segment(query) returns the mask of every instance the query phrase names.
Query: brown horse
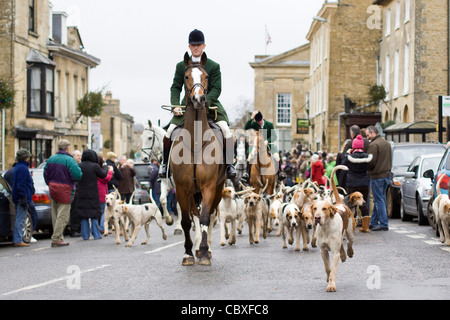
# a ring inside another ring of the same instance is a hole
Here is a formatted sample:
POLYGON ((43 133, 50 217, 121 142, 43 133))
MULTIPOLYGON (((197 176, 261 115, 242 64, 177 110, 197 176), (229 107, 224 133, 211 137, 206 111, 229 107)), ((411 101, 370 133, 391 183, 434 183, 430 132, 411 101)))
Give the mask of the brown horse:
POLYGON ((185 74, 185 84, 186 102, 184 128, 174 143, 170 157, 170 164, 176 187, 176 196, 182 212, 182 226, 185 237, 185 252, 182 262, 183 266, 192 265, 196 262, 192 251, 193 243, 190 236, 191 220, 194 215, 199 217, 200 227, 196 232, 201 232, 201 239, 198 256, 197 264, 210 265, 210 258, 208 240, 211 234, 213 221, 210 216, 215 213, 221 199, 223 186, 226 178, 223 156, 223 138, 220 132, 214 131, 209 126, 207 117, 208 107, 206 95, 208 86, 208 76, 204 67, 207 60, 206 54, 203 53, 200 64, 193 64, 187 52, 184 57, 186 69, 185 74))
POLYGON ((250 162, 251 167, 250 174, 250 185, 255 188, 254 192, 258 193, 263 186, 267 185, 265 190, 266 194, 272 195, 275 189, 277 178, 278 166, 276 165, 274 160, 268 152, 266 146, 264 142, 264 138, 262 132, 256 132, 253 142, 252 155, 252 159, 250 162))

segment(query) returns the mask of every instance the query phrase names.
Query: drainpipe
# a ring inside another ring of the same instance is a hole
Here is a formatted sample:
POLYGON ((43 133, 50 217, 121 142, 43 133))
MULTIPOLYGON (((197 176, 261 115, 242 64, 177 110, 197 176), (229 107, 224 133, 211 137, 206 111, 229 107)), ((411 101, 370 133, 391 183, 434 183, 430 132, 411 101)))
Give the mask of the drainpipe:
POLYGON ((342 112, 338 114, 338 149, 337 153, 339 153, 341 149, 341 128, 340 130, 341 126, 341 116, 342 116, 347 113, 344 112, 342 112))

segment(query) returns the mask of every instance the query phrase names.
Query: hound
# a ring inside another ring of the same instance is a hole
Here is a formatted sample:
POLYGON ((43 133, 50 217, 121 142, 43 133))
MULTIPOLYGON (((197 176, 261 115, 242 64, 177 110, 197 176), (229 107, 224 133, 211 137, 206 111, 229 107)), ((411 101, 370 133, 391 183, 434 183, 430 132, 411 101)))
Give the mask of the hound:
MULTIPOLYGON (((314 215, 315 223, 317 226, 317 238, 326 272, 328 285, 326 291, 329 292, 336 292, 336 281, 339 261, 339 257, 342 262, 346 261, 346 253, 344 247, 344 234, 347 240, 347 253, 348 257, 352 258, 354 253, 352 247, 354 239, 354 231, 356 227, 355 220, 349 208, 344 205, 339 195, 333 178, 332 181, 332 190, 336 200, 336 204, 334 205, 327 201, 321 200, 313 203, 311 209, 314 215), (332 251, 332 260, 330 265, 329 251, 332 251)), ((345 170, 349 169, 345 166, 339 165, 334 168, 331 176, 334 176, 335 172, 340 169, 345 170)))
POLYGON ((218 206, 219 218, 220 222, 221 238, 220 246, 225 246, 225 240, 229 239, 228 244, 232 245, 236 243, 236 221, 238 218, 236 195, 235 189, 231 187, 227 187, 222 190, 222 198, 218 206), (231 230, 228 230, 227 225, 229 225, 231 230))
POLYGON ((116 188, 114 193, 110 193, 105 196, 105 202, 106 204, 104 214, 104 236, 108 236, 108 225, 110 220, 112 220, 114 225, 115 232, 116 238, 116 244, 121 244, 120 237, 120 228, 122 228, 123 234, 126 242, 128 240, 128 236, 125 225, 124 220, 120 214, 116 213, 115 208, 119 205, 120 197, 118 200, 119 193, 116 188), (119 227, 119 219, 121 223, 119 227))
MULTIPOLYGON (((245 212, 246 220, 248 224, 249 228, 249 240, 250 244, 259 243, 260 232, 263 227, 264 221, 264 211, 268 211, 268 209, 266 210, 267 203, 262 196, 253 192, 244 198, 245 208, 245 212)), ((263 237, 265 237, 264 232, 263 233, 263 237)))
POLYGON ((124 204, 116 206, 115 210, 118 215, 125 215, 129 218, 132 225, 132 231, 131 236, 129 241, 126 245, 126 247, 131 247, 133 244, 142 226, 146 227, 145 228, 146 234, 146 240, 141 243, 143 246, 147 244, 150 236, 149 231, 149 225, 152 220, 155 219, 157 224, 160 228, 162 232, 162 236, 165 241, 167 238, 163 224, 162 216, 160 211, 150 194, 152 202, 140 205, 124 204))
POLYGON ((292 245, 294 242, 294 230, 296 234, 296 239, 295 251, 300 251, 301 218, 301 214, 299 209, 296 204, 290 203, 285 203, 280 207, 281 217, 281 231, 283 242, 283 249, 287 248, 286 241, 286 233, 287 235, 288 244, 292 245))
POLYGON ((441 194, 440 189, 440 183, 442 179, 446 174, 442 174, 437 183, 436 187, 438 196, 435 199, 432 204, 436 219, 436 224, 438 228, 440 237, 441 244, 445 242, 446 246, 450 246, 450 234, 449 230, 450 222, 450 201, 449 196, 445 194, 441 194))

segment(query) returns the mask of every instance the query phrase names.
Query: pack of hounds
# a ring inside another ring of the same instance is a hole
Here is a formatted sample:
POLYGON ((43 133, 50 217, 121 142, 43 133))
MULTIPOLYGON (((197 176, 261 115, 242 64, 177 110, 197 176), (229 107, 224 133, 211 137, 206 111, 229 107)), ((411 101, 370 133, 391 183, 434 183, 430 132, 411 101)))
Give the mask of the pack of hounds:
MULTIPOLYGON (((222 194, 222 199, 218 206, 215 218, 220 222, 220 245, 225 247, 227 239, 229 245, 236 244, 236 232, 242 233, 244 222, 248 225, 249 244, 256 244, 260 243, 260 234, 265 239, 269 233, 276 229, 276 236, 281 236, 283 249, 288 248, 287 244, 294 245, 296 251, 300 251, 300 239, 302 239, 302 250, 309 251, 308 245, 319 248, 325 267, 328 285, 325 291, 330 292, 336 291, 336 279, 339 261, 345 262, 348 255, 350 259, 353 255, 354 232, 356 227, 355 215, 355 205, 365 205, 363 197, 359 192, 345 196, 345 190, 340 192, 331 178, 331 188, 320 189, 309 180, 301 184, 290 187, 286 187, 281 183, 274 194, 266 196, 264 187, 259 193, 255 193, 253 188, 240 184, 242 190, 237 191, 231 186, 224 187, 222 194), (346 242, 347 249, 343 248, 346 242)), ((146 240, 141 244, 147 244, 149 237, 149 224, 154 219, 162 232, 163 240, 167 239, 163 224, 162 215, 152 198, 150 203, 135 205, 121 201, 117 191, 106 195, 105 222, 105 237, 108 233, 108 225, 110 221, 114 226, 116 238, 116 244, 120 244, 120 233, 124 235, 127 247, 132 246, 142 226, 146 229, 146 240), (129 222, 132 236, 128 237, 127 230, 129 222)), ((331 176, 338 170, 348 170, 347 166, 335 166, 331 176)))

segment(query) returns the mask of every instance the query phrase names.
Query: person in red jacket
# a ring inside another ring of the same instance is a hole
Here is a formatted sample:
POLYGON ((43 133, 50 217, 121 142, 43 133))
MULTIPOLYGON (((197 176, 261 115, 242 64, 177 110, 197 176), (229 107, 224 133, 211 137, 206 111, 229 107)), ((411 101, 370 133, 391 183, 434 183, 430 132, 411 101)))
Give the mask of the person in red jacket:
POLYGON ((322 162, 317 154, 314 154, 311 158, 311 178, 312 182, 317 182, 318 185, 325 185, 325 181, 323 177, 323 176, 325 172, 322 162))

